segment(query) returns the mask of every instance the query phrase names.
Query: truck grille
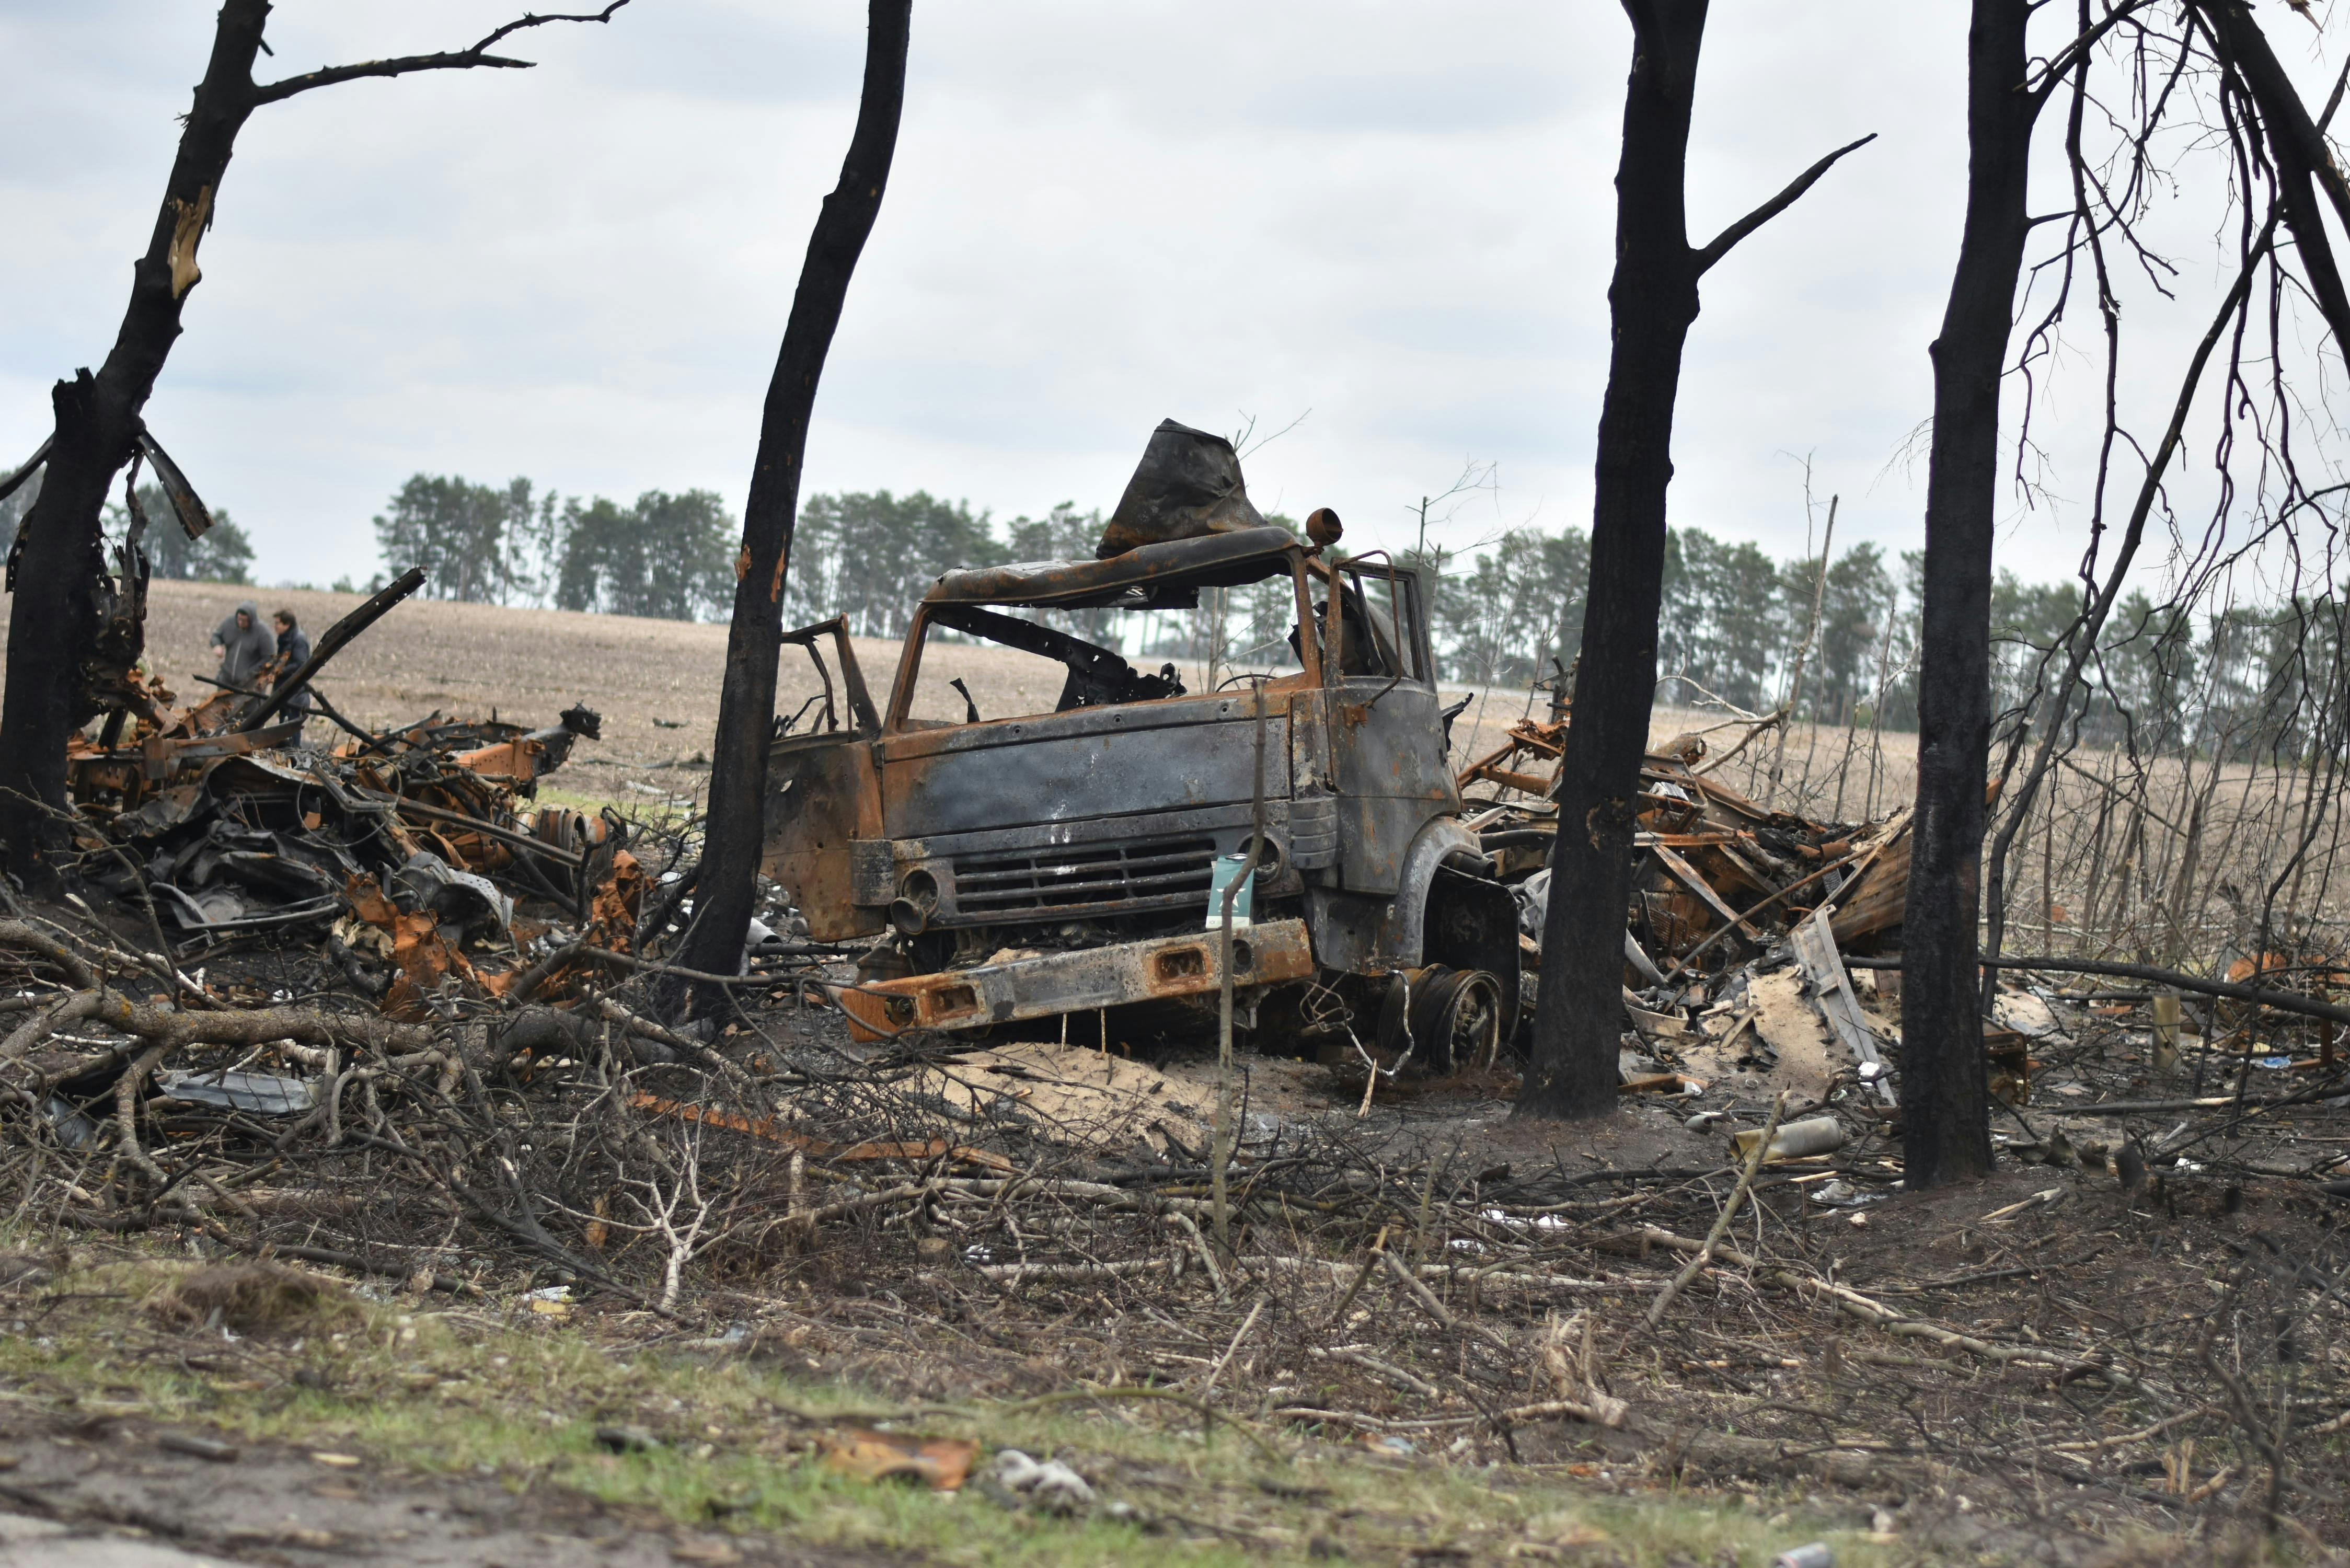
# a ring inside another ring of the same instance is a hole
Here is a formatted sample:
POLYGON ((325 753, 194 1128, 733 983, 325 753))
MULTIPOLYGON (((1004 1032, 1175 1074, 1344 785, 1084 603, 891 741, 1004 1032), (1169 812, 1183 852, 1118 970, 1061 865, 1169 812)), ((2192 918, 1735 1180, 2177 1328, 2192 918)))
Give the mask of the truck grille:
POLYGON ((953 867, 956 914, 964 920, 1026 918, 1097 909, 1168 908, 1207 898, 1216 848, 1211 839, 1189 839, 1053 848, 1027 854, 959 860, 953 867))

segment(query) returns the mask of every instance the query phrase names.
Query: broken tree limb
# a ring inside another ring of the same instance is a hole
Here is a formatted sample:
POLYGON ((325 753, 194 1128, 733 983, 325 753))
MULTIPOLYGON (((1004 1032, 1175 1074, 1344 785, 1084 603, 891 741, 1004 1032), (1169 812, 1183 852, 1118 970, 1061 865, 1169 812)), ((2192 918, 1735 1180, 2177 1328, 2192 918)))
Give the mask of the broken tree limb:
POLYGON ((1728 226, 1711 241, 1694 254, 1695 272, 1700 275, 1713 266, 1737 244, 1799 199, 1843 157, 1877 139, 1874 131, 1840 147, 1820 158, 1777 193, 1728 226))
POLYGON ((1750 1152, 1738 1181, 1697 1252, 1657 1295, 1647 1314, 1648 1325, 1653 1330, 1679 1292, 1709 1264, 1746 1198, 1750 1195, 1754 1179, 1768 1156, 1771 1142, 1783 1116, 1787 1096, 1783 1091, 1775 1096, 1767 1118, 1750 1152))
POLYGON ((1504 1426, 1522 1425, 1546 1418, 1569 1417, 1595 1426, 1620 1425, 1607 1419, 1607 1413, 1573 1400, 1550 1400, 1500 1410, 1492 1414, 1474 1413, 1421 1417, 1385 1418, 1355 1412, 1298 1405, 1278 1406, 1270 1414, 1284 1420, 1297 1422, 1323 1422, 1349 1426, 1367 1431, 1386 1433, 1425 1432, 1457 1429, 1488 1422, 1504 1426))
POLYGON ((1308 1357, 1342 1361, 1359 1366, 1409 1392, 1430 1400, 1441 1397, 1441 1390, 1436 1386, 1399 1366, 1358 1348, 1349 1346, 1326 1350, 1319 1346, 1308 1346, 1308 1357))
POLYGON ((476 68, 532 68, 534 62, 487 53, 492 47, 516 31, 556 22, 606 22, 630 0, 612 0, 599 11, 581 14, 540 15, 528 13, 498 27, 466 49, 393 57, 327 67, 255 87, 252 100, 256 106, 281 101, 309 90, 357 79, 390 77, 429 70, 476 68))
POLYGON ((1142 1400, 1175 1404, 1200 1416, 1204 1426, 1211 1419, 1230 1427, 1253 1445, 1263 1458, 1274 1463, 1283 1463, 1282 1457, 1245 1424, 1227 1412, 1186 1395, 1161 1387, 1128 1386, 1088 1389, 1064 1390, 1034 1397, 1001 1407, 1014 1411, 1069 1405, 1124 1400, 1142 1400))
POLYGON ((1481 1324, 1464 1324, 1450 1312, 1427 1286, 1421 1282, 1393 1251, 1382 1251, 1378 1255, 1378 1262, 1417 1303, 1443 1327, 1455 1334, 1472 1332, 1506 1354, 1510 1349, 1508 1342, 1498 1334, 1481 1324))
MULTIPOLYGON (((1718 1246, 1713 1256, 1750 1271, 1757 1280, 1824 1303, 1896 1336, 1922 1338, 1949 1349, 1958 1349, 2001 1364, 2018 1362, 2048 1366, 2075 1377, 2089 1376, 2137 1394, 2160 1406, 2168 1403, 2156 1389, 2130 1374, 2107 1364, 2033 1346, 2001 1345, 1907 1316, 1846 1286, 1772 1265, 1728 1246, 1718 1246)), ((1701 1241, 1648 1225, 1638 1233, 1640 1242, 1687 1253, 1702 1248, 1701 1241)))
POLYGON ((975 1272, 982 1277, 1010 1288, 1030 1282, 1066 1283, 1095 1282, 1162 1272, 1173 1267, 1173 1257, 1156 1257, 1095 1263, 1050 1263, 982 1265, 975 1272))
POLYGON ((190 1044, 265 1044, 282 1040, 320 1045, 350 1041, 384 1054, 429 1051, 433 1045, 432 1031, 425 1026, 395 1023, 369 1013, 335 1014, 307 1008, 277 1007, 204 1012, 171 1012, 106 992, 89 1014, 104 1025, 172 1049, 190 1044))
POLYGON ((1266 1297, 1260 1295, 1222 1354, 1211 1366, 1201 1390, 1201 1397, 1211 1391, 1216 1382, 1262 1314, 1266 1297))
MULTIPOLYGON (((1982 968, 2096 975, 2141 980, 2197 993, 2248 1002, 2261 1007, 2350 1024, 2350 1008, 2295 994, 2228 981, 2217 981, 2157 966, 2106 961, 2043 956, 2003 956, 1980 959, 1982 968)), ((1862 959, 1846 958, 1846 967, 1898 970, 1901 962, 1898 958, 1862 959)))
POLYGON ((331 626, 320 638, 308 661, 278 684, 259 710, 238 725, 239 732, 250 732, 265 726, 340 649, 422 585, 426 575, 422 567, 411 566, 386 587, 331 626))
POLYGON ((702 1042, 681 1034, 621 1005, 608 995, 599 995, 594 999, 597 1015, 620 1027, 629 1034, 653 1042, 713 1070, 719 1076, 744 1084, 750 1078, 746 1071, 702 1042))
POLYGON ((411 1262, 373 1261, 360 1254, 307 1244, 230 1241, 234 1250, 265 1260, 286 1259, 337 1267, 380 1278, 412 1281, 421 1278, 425 1289, 463 1297, 480 1298, 484 1294, 479 1286, 431 1269, 420 1269, 411 1262))
POLYGON ((0 921, 0 947, 12 946, 26 949, 45 959, 62 972, 72 985, 80 990, 93 990, 99 983, 98 976, 81 958, 62 943, 25 921, 7 919, 0 921))
MULTIPOLYGON (((2081 1106, 2034 1106, 2036 1113, 2049 1117, 2121 1116, 2226 1108, 2241 1106, 2252 1109, 2270 1108, 2303 1103, 2318 1096, 2316 1093, 2303 1091, 2289 1096, 2240 1100, 2232 1095, 2184 1098, 2097 1103, 2081 1106)), ((2331 1093, 2323 1087, 2317 1093, 2331 1093)))
POLYGON ((19 1028, 0 1049, 0 1054, 13 1058, 32 1048, 58 1025, 70 1020, 87 1019, 143 1041, 163 1054, 190 1044, 261 1045, 286 1040, 319 1046, 350 1041, 384 1054, 429 1051, 434 1041, 429 1027, 395 1023, 371 1014, 328 1013, 309 1008, 288 1007, 176 1012, 131 1000, 117 992, 100 990, 76 993, 19 1028))
POLYGON ((4 500, 26 483, 47 460, 55 444, 55 434, 53 431, 41 443, 37 450, 25 462, 4 480, 0 480, 0 500, 4 500))
POLYGON ((147 459, 186 536, 192 541, 199 539, 213 526, 213 518, 178 465, 161 447, 142 422, 137 436, 137 448, 147 459))
POLYGON ((0 1044, 0 1063, 19 1060, 60 1026, 89 1016, 96 1009, 99 992, 89 991, 59 997, 14 1031, 0 1044))

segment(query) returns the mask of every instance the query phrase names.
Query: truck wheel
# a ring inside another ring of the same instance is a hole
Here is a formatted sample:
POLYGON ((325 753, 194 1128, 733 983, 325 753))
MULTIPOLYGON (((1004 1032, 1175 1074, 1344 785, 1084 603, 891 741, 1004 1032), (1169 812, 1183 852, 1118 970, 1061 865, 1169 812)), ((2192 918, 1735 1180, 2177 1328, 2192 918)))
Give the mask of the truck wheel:
POLYGON ((1463 1066, 1489 1066, 1496 1057, 1504 1034, 1503 987, 1496 976, 1484 970, 1456 970, 1440 963, 1398 974, 1391 981, 1378 1017, 1377 1039, 1390 1061, 1406 1055, 1427 1073, 1442 1075, 1463 1066))

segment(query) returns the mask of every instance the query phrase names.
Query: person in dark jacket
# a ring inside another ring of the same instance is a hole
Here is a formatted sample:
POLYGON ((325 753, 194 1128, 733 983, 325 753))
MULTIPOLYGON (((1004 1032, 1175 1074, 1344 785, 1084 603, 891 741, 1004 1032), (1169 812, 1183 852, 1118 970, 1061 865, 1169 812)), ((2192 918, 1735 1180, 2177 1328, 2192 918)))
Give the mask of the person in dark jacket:
MULTIPOLYGON (((290 607, 282 607, 275 614, 276 665, 279 672, 272 688, 274 691, 308 662, 312 652, 310 639, 299 627, 295 611, 290 607)), ((293 722, 307 722, 312 706, 307 687, 292 695, 282 712, 285 719, 293 722)))

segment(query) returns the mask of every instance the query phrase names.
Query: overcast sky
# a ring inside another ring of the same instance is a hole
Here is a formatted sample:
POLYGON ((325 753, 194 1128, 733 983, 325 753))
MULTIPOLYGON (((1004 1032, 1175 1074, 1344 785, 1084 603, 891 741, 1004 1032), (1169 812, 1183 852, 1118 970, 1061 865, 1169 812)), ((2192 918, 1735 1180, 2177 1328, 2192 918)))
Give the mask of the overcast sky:
MULTIPOLYGON (((1406 542, 1407 506, 1474 462, 1496 463, 1500 488, 1457 514, 1441 541, 1464 546, 1508 524, 1588 524, 1592 441, 1605 372, 1615 152, 1629 27, 1607 0, 1228 4, 1209 0, 921 0, 897 166, 828 362, 807 455, 807 489, 923 489, 1008 516, 1067 501, 1107 508, 1160 417, 1228 431, 1253 414, 1261 433, 1311 415, 1248 462, 1251 493, 1266 510, 1336 506, 1357 544, 1406 542)), ((538 67, 349 84, 259 110, 242 136, 150 424, 205 493, 249 529, 264 581, 364 577, 378 567, 369 517, 417 470, 615 495, 709 486, 740 505, 765 388, 817 202, 835 181, 856 107, 865 8, 847 0, 636 0, 608 26, 546 27, 513 41, 538 67)), ((1949 282, 1963 196, 1963 4, 1820 0, 1805 5, 1715 5, 1691 151, 1691 230, 1707 236, 1834 145, 1880 134, 1709 277, 1682 382, 1673 519, 1792 555, 1804 544, 1802 453, 1818 495, 1842 494, 1837 538, 1918 546, 1924 468, 1898 455, 1931 407, 1927 350, 1949 282)), ((214 6, 196 0, 0 0, 0 196, 10 217, 0 271, 0 463, 12 463, 46 433, 49 383, 107 352, 208 45, 214 6)), ((471 0, 281 0, 266 74, 466 44, 513 11, 471 0)), ((2061 576, 2081 548, 2077 516, 2016 506, 2003 558, 2029 577, 2061 576)), ((2314 80, 2332 56, 2271 5, 2260 13, 2314 80)), ((2208 206, 2183 253, 2189 297, 2218 274, 2208 206)), ((2202 324, 2143 336, 2148 386, 2202 324)))

